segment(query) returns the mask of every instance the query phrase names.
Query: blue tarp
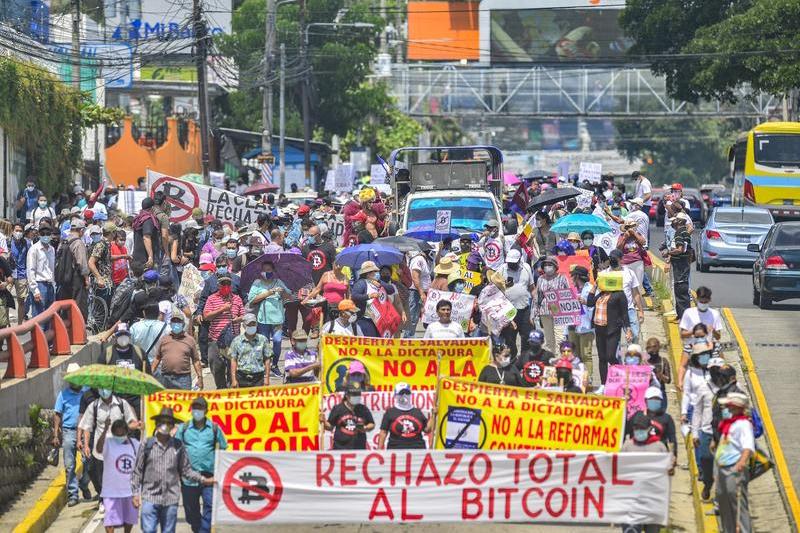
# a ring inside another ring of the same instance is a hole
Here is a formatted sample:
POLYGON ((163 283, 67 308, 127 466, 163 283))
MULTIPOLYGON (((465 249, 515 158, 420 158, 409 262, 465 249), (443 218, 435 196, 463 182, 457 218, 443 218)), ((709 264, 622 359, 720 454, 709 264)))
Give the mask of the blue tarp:
MULTIPOLYGON (((286 166, 304 165, 304 155, 303 151, 291 146, 287 145, 285 146, 286 158, 286 166)), ((244 159, 252 159, 258 157, 262 152, 260 147, 252 150, 240 156, 244 159)), ((279 145, 273 142, 272 151, 276 158, 275 163, 279 164, 279 145)), ((310 156, 311 165, 318 163, 319 157, 317 153, 312 149, 310 156)))

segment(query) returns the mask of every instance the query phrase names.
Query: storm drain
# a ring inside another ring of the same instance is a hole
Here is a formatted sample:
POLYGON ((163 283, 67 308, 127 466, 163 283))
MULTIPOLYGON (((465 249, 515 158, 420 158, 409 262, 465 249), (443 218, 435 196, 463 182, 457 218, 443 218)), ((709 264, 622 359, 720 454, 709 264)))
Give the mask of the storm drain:
POLYGON ((786 348, 800 348, 800 343, 753 343, 754 346, 761 347, 786 348))

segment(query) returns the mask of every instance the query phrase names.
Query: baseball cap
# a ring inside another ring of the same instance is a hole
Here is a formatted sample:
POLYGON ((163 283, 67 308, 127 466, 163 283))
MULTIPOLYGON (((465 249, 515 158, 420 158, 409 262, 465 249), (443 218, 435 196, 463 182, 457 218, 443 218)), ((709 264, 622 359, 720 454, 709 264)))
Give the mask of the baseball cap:
POLYGON ((80 219, 72 222, 70 227, 72 228, 70 229, 84 229, 86 226, 85 220, 80 219))
POLYGON ((676 183, 673 183, 670 188, 673 190, 683 190, 683 187, 681 183, 676 183))
POLYGON ((358 309, 352 300, 346 299, 339 302, 338 307, 338 311, 355 311, 358 309))
POLYGON ((250 324, 257 323, 257 319, 255 315, 252 313, 248 313, 243 316, 242 323, 245 324, 250 324))
POLYGON ((660 388, 651 386, 646 389, 645 394, 645 399, 656 398, 663 399, 663 394, 660 388))
POLYGON ((94 234, 98 234, 102 233, 102 232, 101 228, 97 225, 90 225, 88 231, 90 235, 94 234))
POLYGON ((394 393, 395 395, 404 394, 409 394, 411 393, 411 389, 409 385, 404 382, 400 382, 395 385, 394 389, 394 393))
POLYGON ((304 204, 299 207, 297 211, 297 215, 302 217, 303 216, 307 215, 310 211, 310 207, 309 206, 304 204))
POLYGON ((150 270, 145 271, 143 275, 143 280, 147 282, 155 282, 159 281, 159 273, 157 270, 153 269, 148 269, 150 270))
POLYGON ((191 405, 192 408, 198 408, 202 409, 207 410, 208 405, 207 401, 204 397, 200 396, 198 396, 192 400, 191 405))
POLYGON ((642 198, 640 198, 636 197, 638 198, 634 198, 629 202, 631 203, 639 206, 643 206, 644 202, 642 198))
POLYGON ((506 263, 517 263, 520 261, 521 257, 521 253, 519 250, 515 249, 510 249, 506 255, 506 263))
POLYGON ((535 330, 530 332, 529 337, 529 341, 530 343, 542 345, 545 341, 545 337, 543 332, 539 330, 535 330))
POLYGON ((365 374, 366 372, 364 365, 360 361, 356 360, 351 360, 348 370, 350 374, 355 373, 360 373, 365 374))

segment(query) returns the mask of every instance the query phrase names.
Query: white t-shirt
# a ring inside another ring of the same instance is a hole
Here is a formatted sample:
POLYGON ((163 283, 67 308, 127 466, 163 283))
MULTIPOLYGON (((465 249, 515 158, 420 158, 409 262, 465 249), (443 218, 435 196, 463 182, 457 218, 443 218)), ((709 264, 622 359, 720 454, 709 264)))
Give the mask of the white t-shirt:
POLYGON ((717 463, 722 466, 732 466, 741 458, 741 454, 745 450, 755 451, 753 428, 752 423, 748 420, 742 419, 736 421, 731 425, 727 437, 722 437, 716 456, 717 463))
POLYGON ((439 320, 428 325, 423 338, 426 339, 449 339, 464 338, 465 336, 461 325, 452 321, 447 324, 442 324, 439 320))
POLYGON ((649 219, 648 215, 641 210, 634 210, 625 217, 624 216, 624 220, 627 221, 631 220, 637 223, 636 230, 645 240, 645 246, 649 245, 648 244, 648 233, 649 219))
POLYGON ((692 331, 695 326, 702 322, 708 327, 710 331, 720 331, 724 328, 720 313, 716 309, 709 308, 702 313, 697 307, 691 307, 684 312, 679 325, 680 329, 685 330, 692 331))
POLYGON ((640 181, 637 181, 634 194, 634 198, 642 198, 644 201, 644 205, 649 206, 651 205, 651 199, 644 200, 644 194, 652 193, 652 186, 650 181, 647 177, 642 176, 640 181))
POLYGON ((415 270, 419 271, 420 279, 420 284, 425 293, 429 290, 431 283, 431 278, 430 269, 424 254, 419 253, 410 260, 409 267, 412 272, 415 270))
MULTIPOLYGON (((136 415, 129 403, 125 400, 116 396, 112 396, 111 402, 107 404, 99 398, 90 404, 84 413, 78 426, 82 430, 89 432, 93 431, 94 443, 98 443, 105 427, 109 438, 111 434, 110 428, 114 421, 120 419, 124 419, 129 424, 136 420, 136 415), (110 418, 110 422, 106 427, 106 420, 110 418)), ((92 453, 95 458, 99 460, 103 460, 102 452, 97 451, 96 445, 92 445, 92 453)))
POLYGON ((138 440, 131 438, 122 443, 117 443, 109 433, 105 442, 103 451, 104 461, 101 496, 105 498, 115 498, 132 497, 130 477, 134 467, 136 455, 140 444, 138 440))
POLYGON ((531 301, 531 288, 535 286, 533 276, 530 267, 525 263, 520 262, 518 270, 509 269, 507 263, 503 264, 498 271, 505 279, 511 278, 513 282, 512 286, 507 286, 505 293, 506 298, 513 304, 516 309, 524 309, 530 305, 531 301))

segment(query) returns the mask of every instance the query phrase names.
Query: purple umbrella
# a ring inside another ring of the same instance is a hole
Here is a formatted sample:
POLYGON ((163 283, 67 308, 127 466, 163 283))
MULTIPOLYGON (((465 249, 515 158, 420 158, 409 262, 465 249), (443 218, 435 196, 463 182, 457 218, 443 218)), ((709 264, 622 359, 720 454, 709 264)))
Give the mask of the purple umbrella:
POLYGON ((296 293, 302 288, 313 283, 311 265, 302 255, 288 252, 280 253, 266 253, 247 264, 242 270, 240 286, 242 294, 246 297, 254 281, 260 277, 263 263, 270 261, 274 263, 276 277, 284 282, 289 290, 296 293))
MULTIPOLYGON (((503 171, 503 180, 504 184, 508 186, 513 185, 517 185, 522 182, 519 177, 513 172, 509 171, 503 171)), ((489 181, 493 179, 490 174, 489 181)))

